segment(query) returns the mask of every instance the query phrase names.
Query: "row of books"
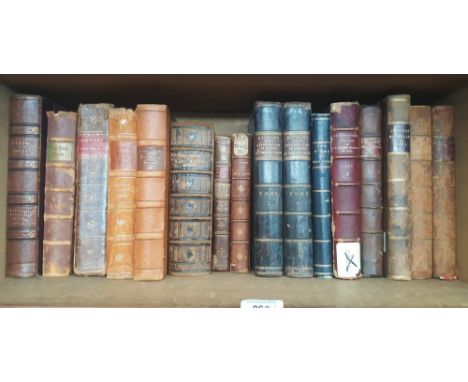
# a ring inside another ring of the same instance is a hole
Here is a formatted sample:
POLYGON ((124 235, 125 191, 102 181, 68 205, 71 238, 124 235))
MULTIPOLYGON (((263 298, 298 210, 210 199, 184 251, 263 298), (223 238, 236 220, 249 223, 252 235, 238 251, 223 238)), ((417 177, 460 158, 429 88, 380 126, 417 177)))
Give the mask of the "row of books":
POLYGON ((312 113, 310 102, 256 102, 247 132, 229 136, 216 136, 212 125, 202 122, 172 122, 166 105, 138 105, 136 109, 116 108, 109 104, 81 104, 77 112, 46 111, 41 96, 15 95, 10 99, 10 124, 6 272, 8 277, 66 276, 72 273, 82 276, 106 276, 113 279, 162 280, 166 274, 193 276, 207 274, 211 271, 253 272, 260 276, 281 276, 355 279, 362 277, 386 277, 399 280, 431 278, 456 279, 453 108, 449 106, 411 106, 410 95, 388 96, 380 105, 360 106, 358 102, 339 102, 330 105, 330 113, 312 113))

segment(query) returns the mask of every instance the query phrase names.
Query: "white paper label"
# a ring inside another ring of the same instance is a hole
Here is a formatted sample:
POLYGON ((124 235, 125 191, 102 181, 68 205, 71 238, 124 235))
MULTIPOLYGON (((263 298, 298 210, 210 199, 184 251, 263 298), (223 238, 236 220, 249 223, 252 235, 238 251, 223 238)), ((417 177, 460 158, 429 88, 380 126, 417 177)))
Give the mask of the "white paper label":
POLYGON ((242 300, 241 303, 240 307, 249 309, 256 308, 284 308, 284 304, 282 300, 272 300, 252 299, 248 299, 246 300, 242 300))
POLYGON ((360 273, 361 267, 360 242, 353 242, 351 243, 337 243, 336 246, 337 271, 338 277, 349 278, 357 277, 360 273))

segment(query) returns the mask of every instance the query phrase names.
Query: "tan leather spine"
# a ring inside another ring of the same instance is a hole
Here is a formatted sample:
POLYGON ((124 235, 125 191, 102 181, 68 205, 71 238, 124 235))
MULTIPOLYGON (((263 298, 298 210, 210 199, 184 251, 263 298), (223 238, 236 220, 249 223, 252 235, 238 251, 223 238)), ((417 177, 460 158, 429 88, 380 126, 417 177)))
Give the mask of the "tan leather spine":
POLYGON ((77 112, 47 112, 48 124, 46 163, 44 229, 43 254, 43 276, 57 277, 70 275, 72 269, 75 185, 75 158, 77 123, 77 112))
POLYGON ((445 280, 453 280, 457 279, 456 259, 456 233, 455 210, 455 161, 454 124, 453 107, 449 106, 437 106, 432 109, 433 167, 433 233, 434 237, 433 246, 433 273, 434 277, 445 280))
POLYGON ((410 134, 411 143, 410 160, 410 189, 411 249, 410 253, 411 265, 411 279, 426 279, 432 277, 432 135, 432 127, 431 106, 411 106, 409 110, 410 134))
POLYGON ((135 180, 137 168, 136 122, 133 110, 122 108, 110 110, 109 117, 109 163, 108 186, 107 237, 107 246, 106 250, 107 260, 107 278, 114 279, 133 279, 134 227, 135 193, 135 180))
POLYGON ((168 213, 169 149, 168 145, 169 135, 169 111, 166 105, 138 105, 136 109, 137 149, 137 169, 135 203, 136 203, 134 229, 135 235, 134 260, 134 280, 162 280, 167 272, 167 241, 168 213))

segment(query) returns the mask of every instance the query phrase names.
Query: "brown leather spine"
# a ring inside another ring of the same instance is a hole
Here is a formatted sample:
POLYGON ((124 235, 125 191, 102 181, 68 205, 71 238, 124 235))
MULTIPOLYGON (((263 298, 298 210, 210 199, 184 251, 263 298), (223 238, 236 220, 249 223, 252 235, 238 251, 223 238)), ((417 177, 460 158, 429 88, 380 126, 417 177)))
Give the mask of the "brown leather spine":
POLYGON ((215 150, 214 159, 215 163, 214 180, 214 188, 213 227, 213 246, 212 271, 229 271, 229 259, 230 219, 231 176, 231 138, 227 136, 215 136, 215 150))
POLYGON ((24 278, 36 276, 38 265, 38 258, 40 250, 42 216, 40 216, 41 209, 40 180, 43 174, 41 152, 42 134, 42 97, 33 95, 13 95, 10 99, 10 117, 8 171, 7 194, 6 276, 24 278))
POLYGON ((107 232, 107 245, 106 249, 107 263, 107 278, 114 279, 133 279, 134 225, 135 195, 135 180, 137 169, 136 120, 132 109, 119 108, 109 111, 109 158, 108 191, 107 232))
POLYGON ((47 112, 48 128, 46 163, 44 223, 43 261, 43 276, 66 276, 71 273, 73 256, 73 234, 75 187, 75 158, 77 123, 77 114, 73 112, 47 112))
POLYGON ((251 135, 243 133, 237 133, 232 135, 232 173, 231 178, 232 182, 231 187, 231 232, 230 255, 230 272, 248 273, 250 261, 250 201, 251 179, 251 135))
POLYGON ((382 196, 382 155, 381 151, 382 141, 381 111, 379 106, 362 106, 360 113, 361 163, 361 244, 363 277, 383 277, 383 225, 382 221, 383 217, 382 196))
POLYGON ((431 106, 411 106, 409 110, 410 136, 411 142, 410 161, 410 189, 411 249, 410 253, 411 267, 411 279, 427 279, 432 277, 432 178, 432 127, 431 106))
POLYGON ((432 109, 432 131, 433 145, 432 149, 433 167, 433 271, 434 277, 445 280, 453 280, 457 279, 456 255, 456 232, 455 209, 455 157, 454 124, 453 107, 449 106, 437 106, 432 109))
POLYGON ((137 171, 135 201, 136 205, 134 229, 135 235, 134 260, 134 280, 162 280, 167 273, 168 245, 167 241, 168 227, 168 216, 169 146, 169 111, 166 105, 138 105, 136 109, 137 151, 137 171))

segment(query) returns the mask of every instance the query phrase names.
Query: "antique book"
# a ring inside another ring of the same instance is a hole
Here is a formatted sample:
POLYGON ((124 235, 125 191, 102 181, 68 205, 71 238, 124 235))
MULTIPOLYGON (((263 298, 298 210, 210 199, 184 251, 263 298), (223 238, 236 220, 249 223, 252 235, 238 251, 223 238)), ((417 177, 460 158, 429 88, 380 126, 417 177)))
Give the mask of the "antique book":
POLYGON ((211 125, 200 122, 178 122, 172 124, 171 133, 171 168, 170 196, 169 255, 169 271, 172 275, 189 276, 198 276, 210 273, 211 267, 212 245, 213 169, 214 131, 211 125))
POLYGON ((232 137, 232 149, 231 204, 231 231, 230 254, 230 272, 236 272, 245 273, 249 272, 250 258, 250 220, 251 202, 250 198, 251 192, 251 135, 243 133, 235 133, 232 137))
POLYGON ((284 216, 284 274, 291 277, 313 277, 312 209, 311 204, 311 152, 310 139, 311 103, 290 102, 283 104, 284 131, 283 136, 283 168, 284 216))
POLYGON ((116 108, 109 111, 109 149, 107 227, 106 258, 107 262, 106 273, 108 279, 133 279, 134 232, 135 188, 135 181, 137 169, 136 119, 132 109, 116 108))
POLYGON ((411 275, 411 279, 426 279, 432 277, 432 264, 433 260, 432 249, 432 236, 433 232, 432 223, 432 115, 431 106, 411 106, 409 110, 410 136, 410 208, 411 242, 410 253, 411 275))
POLYGON ((43 260, 43 276, 67 276, 72 272, 73 253, 74 203, 75 199, 75 159, 77 124, 77 112, 56 112, 48 111, 47 115, 48 121, 46 164, 44 221, 43 260))
POLYGON ((337 102, 330 105, 331 123, 331 179, 332 201, 332 228, 334 251, 334 274, 336 278, 353 279, 361 277, 361 247, 360 243, 361 229, 360 209, 361 153, 359 137, 359 114, 360 108, 358 102, 337 102))
POLYGON ((169 178, 169 111, 166 105, 144 105, 137 105, 136 112, 137 154, 137 170, 135 188, 135 201, 136 205, 134 221, 134 233, 135 237, 134 250, 134 280, 162 280, 167 273, 168 246, 167 239, 168 230, 169 178))
POLYGON ((82 276, 104 276, 106 271, 106 221, 107 199, 108 161, 108 135, 109 131, 108 114, 113 105, 107 104, 80 104, 78 112, 76 183, 75 231, 74 242, 74 274, 82 276))
POLYGON ((312 116, 311 137, 312 153, 311 173, 312 189, 312 212, 313 244, 313 257, 314 277, 319 278, 333 278, 333 256, 331 204, 331 185, 330 162, 330 114, 326 113, 314 113, 312 116))
POLYGON ((42 222, 41 183, 44 173, 42 157, 45 125, 43 122, 42 97, 34 95, 14 95, 10 98, 8 162, 7 199, 6 237, 6 277, 24 278, 36 276, 38 269, 38 258, 42 252, 42 222))
POLYGON ((213 248, 212 271, 229 271, 230 211, 231 183, 231 138, 227 136, 215 136, 215 146, 214 161, 215 165, 214 174, 214 184, 213 233, 213 248))
POLYGON ((253 177, 253 211, 254 215, 253 226, 254 248, 253 252, 254 260, 254 271, 259 276, 283 276, 283 184, 282 169, 283 141, 282 132, 283 128, 282 119, 282 104, 275 102, 256 102, 254 108, 253 177))
POLYGON ((432 148, 433 170, 433 276, 440 279, 447 280, 453 280, 457 279, 456 249, 456 228, 455 205, 455 153, 454 130, 454 118, 452 106, 437 106, 432 108, 432 139, 433 144, 432 148))
POLYGON ((359 128, 361 144, 361 249, 362 271, 364 277, 383 277, 383 217, 382 194, 382 126, 381 110, 379 106, 361 106, 360 113, 359 128))
POLYGON ((386 181, 386 185, 383 189, 384 221, 384 230, 386 234, 386 271, 388 278, 398 280, 411 280, 410 255, 410 216, 409 203, 410 181, 410 142, 409 109, 411 100, 409 95, 390 95, 382 103, 383 131, 383 176, 386 181))

